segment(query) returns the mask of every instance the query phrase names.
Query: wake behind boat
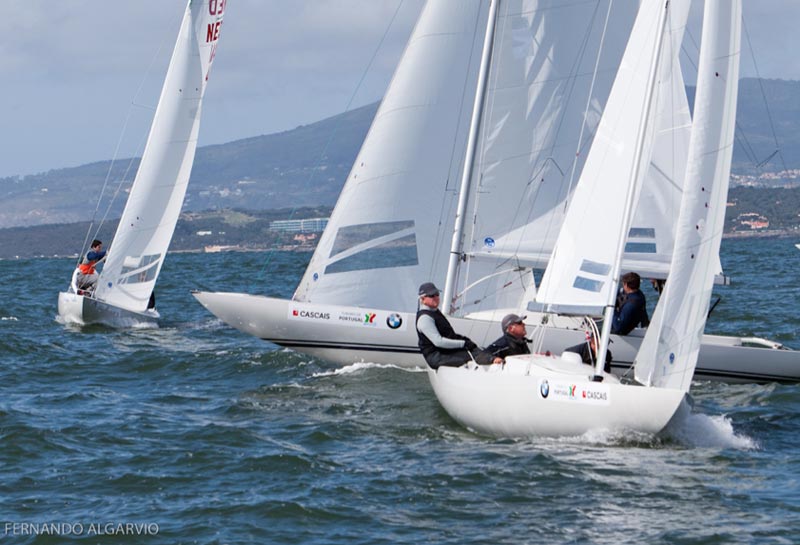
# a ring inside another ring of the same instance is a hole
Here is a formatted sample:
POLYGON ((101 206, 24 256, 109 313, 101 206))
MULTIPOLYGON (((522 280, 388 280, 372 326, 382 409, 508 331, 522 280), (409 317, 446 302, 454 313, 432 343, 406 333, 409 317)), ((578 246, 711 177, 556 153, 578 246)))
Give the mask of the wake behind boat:
POLYGON ((191 1, 186 9, 142 158, 105 264, 95 282, 90 285, 82 285, 80 268, 84 266, 86 273, 94 273, 94 264, 88 257, 78 266, 67 291, 59 293, 58 305, 59 317, 63 322, 80 324, 101 323, 114 327, 130 327, 138 324, 155 325, 159 316, 154 307, 154 288, 177 222, 194 160, 201 112, 201 104, 216 50, 226 2, 213 0, 191 1))

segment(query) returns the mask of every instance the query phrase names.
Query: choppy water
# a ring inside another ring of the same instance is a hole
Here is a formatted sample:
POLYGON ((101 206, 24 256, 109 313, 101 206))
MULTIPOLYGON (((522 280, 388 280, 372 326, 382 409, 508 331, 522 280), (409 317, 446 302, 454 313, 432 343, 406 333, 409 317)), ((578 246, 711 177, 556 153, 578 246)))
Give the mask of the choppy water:
MULTIPOLYGON (((255 254, 169 255, 158 287, 158 307, 165 317, 159 329, 118 331, 100 327, 72 328, 55 322, 57 292, 67 281, 72 262, 57 260, 1 261, 0 336, 0 541, 8 543, 251 543, 364 544, 399 543, 798 543, 800 532, 800 387, 791 385, 729 385, 694 383, 695 414, 668 438, 602 435, 565 440, 500 441, 476 436, 457 426, 438 405, 424 373, 362 363, 338 368, 237 333, 208 314, 188 293, 191 288, 255 291, 289 297, 309 255, 273 254, 266 280, 254 288, 266 256, 255 254)), ((768 336, 797 349, 800 253, 789 240, 725 241, 723 263, 735 284, 718 290, 722 297, 708 331, 768 336)))

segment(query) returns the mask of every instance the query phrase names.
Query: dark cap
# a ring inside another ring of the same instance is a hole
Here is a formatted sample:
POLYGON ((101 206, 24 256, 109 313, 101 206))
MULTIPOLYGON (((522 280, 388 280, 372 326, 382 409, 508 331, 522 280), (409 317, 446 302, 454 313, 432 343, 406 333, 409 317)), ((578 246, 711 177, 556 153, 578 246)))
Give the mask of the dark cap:
POLYGON ((419 296, 430 296, 428 297, 434 296, 440 293, 439 289, 431 282, 427 282, 420 285, 419 290, 419 296))
POLYGON ((519 316, 515 314, 509 314, 504 316, 501 322, 502 331, 505 332, 510 325, 517 323, 522 323, 527 316, 519 316))

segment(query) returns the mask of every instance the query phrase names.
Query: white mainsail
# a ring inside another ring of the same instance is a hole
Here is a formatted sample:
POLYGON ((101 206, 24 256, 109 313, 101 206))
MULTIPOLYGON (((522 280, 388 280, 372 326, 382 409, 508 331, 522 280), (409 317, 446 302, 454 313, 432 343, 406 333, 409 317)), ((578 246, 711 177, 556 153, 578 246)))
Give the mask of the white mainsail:
POLYGON ((637 380, 644 384, 688 390, 696 363, 707 314, 723 228, 734 136, 738 85, 741 21, 741 4, 739 0, 706 0, 692 135, 690 145, 686 181, 670 275, 636 360, 635 371, 637 380))
POLYGON ((216 49, 225 8, 225 0, 189 0, 167 73, 143 156, 96 288, 95 298, 115 306, 134 311, 142 311, 146 309, 171 240, 184 198, 195 154, 201 111, 201 102, 216 49))
MULTIPOLYGON (((473 176, 470 182, 470 218, 461 248, 471 257, 458 271, 458 292, 463 292, 466 286, 493 272, 511 268, 533 248, 552 247, 564 216, 563 202, 570 191, 573 173, 581 171, 585 154, 576 152, 589 147, 615 77, 636 11, 630 4, 607 2, 576 3, 553 0, 511 0, 500 2, 491 65, 473 176)), ((480 301, 490 308, 517 305, 521 293, 506 293, 517 272, 509 272, 479 283, 455 303, 463 314, 475 310, 475 302, 480 301)))
POLYGON ((296 301, 415 311, 417 285, 426 280, 443 281, 446 264, 446 241, 450 235, 459 175, 467 131, 475 77, 486 16, 486 4, 478 0, 439 0, 426 4, 320 241, 294 296, 296 301))

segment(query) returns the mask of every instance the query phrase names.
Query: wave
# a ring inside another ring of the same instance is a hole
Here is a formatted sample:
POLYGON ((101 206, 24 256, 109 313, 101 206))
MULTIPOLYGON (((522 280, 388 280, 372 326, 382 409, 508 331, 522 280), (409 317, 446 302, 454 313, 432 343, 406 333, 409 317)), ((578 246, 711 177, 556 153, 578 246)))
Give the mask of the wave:
POLYGON ((333 370, 314 373, 311 378, 315 378, 346 375, 360 372, 365 370, 374 369, 396 369, 405 372, 409 372, 413 373, 424 372, 425 370, 419 367, 413 368, 407 368, 392 364, 382 364, 370 362, 358 362, 333 370))

